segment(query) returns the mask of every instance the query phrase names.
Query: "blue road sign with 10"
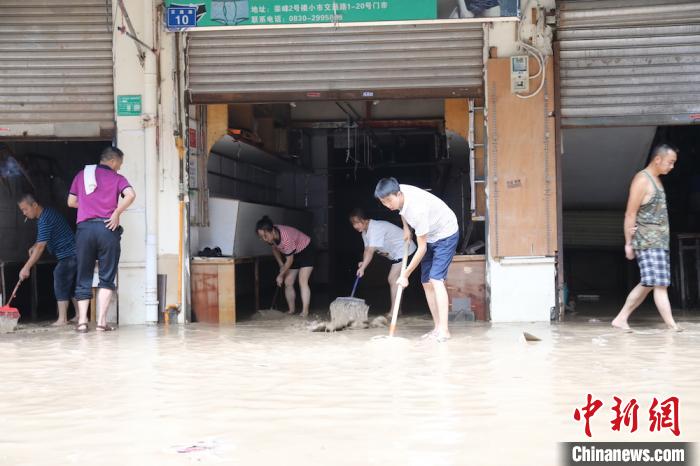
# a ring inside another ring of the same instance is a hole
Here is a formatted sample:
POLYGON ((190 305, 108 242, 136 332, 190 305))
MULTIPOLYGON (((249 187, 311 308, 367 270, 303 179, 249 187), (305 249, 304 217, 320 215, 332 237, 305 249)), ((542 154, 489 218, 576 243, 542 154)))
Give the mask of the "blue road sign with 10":
POLYGON ((169 7, 167 13, 167 29, 178 29, 194 27, 196 26, 196 13, 197 9, 194 7, 169 7))

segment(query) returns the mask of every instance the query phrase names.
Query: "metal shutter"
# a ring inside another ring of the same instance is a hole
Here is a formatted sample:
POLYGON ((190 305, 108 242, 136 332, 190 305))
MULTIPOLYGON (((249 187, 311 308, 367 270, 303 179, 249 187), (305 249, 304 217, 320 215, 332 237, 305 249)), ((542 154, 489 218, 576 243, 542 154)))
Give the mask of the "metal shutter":
POLYGON ((267 102, 311 99, 328 100, 415 97, 441 97, 480 96, 483 91, 483 29, 481 24, 464 24, 373 26, 330 28, 326 27, 246 30, 232 28, 227 30, 190 32, 188 40, 188 89, 193 103, 235 102, 267 102))
POLYGON ((700 2, 696 0, 577 0, 558 2, 558 29, 557 33, 560 99, 562 123, 565 127, 587 126, 680 125, 700 121, 700 2))
POLYGON ((3 0, 0 6, 0 136, 17 137, 110 138, 114 129, 112 27, 111 0, 3 0))
POLYGON ((614 211, 575 211, 563 210, 563 236, 564 246, 568 247, 589 248, 617 248, 621 249, 625 243, 623 230, 624 212, 614 211))

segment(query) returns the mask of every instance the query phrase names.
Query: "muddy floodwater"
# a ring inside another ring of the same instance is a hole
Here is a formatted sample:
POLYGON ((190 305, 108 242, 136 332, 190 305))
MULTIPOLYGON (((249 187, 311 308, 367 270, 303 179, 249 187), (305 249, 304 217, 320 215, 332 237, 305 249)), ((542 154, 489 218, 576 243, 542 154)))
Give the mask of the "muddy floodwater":
POLYGON ((619 333, 604 323, 526 324, 492 324, 464 323, 451 326, 453 340, 442 344, 419 339, 432 326, 427 319, 412 317, 399 319, 398 339, 371 339, 387 333, 386 328, 313 334, 307 331, 300 318, 256 319, 229 328, 195 324, 182 327, 122 327, 116 332, 77 334, 69 328, 28 327, 14 334, 0 335, 0 465, 166 465, 194 464, 291 465, 558 465, 558 442, 586 440, 583 422, 574 420, 574 409, 583 407, 589 393, 605 404, 591 419, 593 441, 700 441, 700 322, 682 322, 685 331, 677 334, 650 323, 636 326, 636 333, 619 333), (654 397, 664 400, 671 396, 679 397, 680 437, 667 430, 649 432, 649 408, 654 397), (612 431, 614 395, 626 401, 635 398, 639 403, 638 428, 634 433, 612 431), (526 342, 524 330, 542 341, 526 342))

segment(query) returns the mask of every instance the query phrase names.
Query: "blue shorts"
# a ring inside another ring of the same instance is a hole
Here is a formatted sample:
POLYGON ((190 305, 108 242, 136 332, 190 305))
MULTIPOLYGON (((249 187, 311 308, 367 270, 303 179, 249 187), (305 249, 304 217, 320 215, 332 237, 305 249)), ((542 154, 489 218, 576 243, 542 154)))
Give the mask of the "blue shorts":
POLYGON ((70 256, 65 258, 58 260, 53 272, 54 282, 54 290, 56 301, 70 301, 75 295, 75 290, 77 270, 77 260, 76 256, 70 256))
POLYGON ((640 269, 641 285, 645 287, 649 287, 662 286, 667 287, 671 285, 671 279, 670 256, 669 251, 664 249, 647 249, 643 250, 635 250, 635 255, 640 269))
POLYGON ((427 283, 431 280, 445 280, 447 277, 448 268, 455 254, 459 238, 459 231, 452 235, 432 243, 427 243, 427 250, 421 262, 421 283, 427 283))

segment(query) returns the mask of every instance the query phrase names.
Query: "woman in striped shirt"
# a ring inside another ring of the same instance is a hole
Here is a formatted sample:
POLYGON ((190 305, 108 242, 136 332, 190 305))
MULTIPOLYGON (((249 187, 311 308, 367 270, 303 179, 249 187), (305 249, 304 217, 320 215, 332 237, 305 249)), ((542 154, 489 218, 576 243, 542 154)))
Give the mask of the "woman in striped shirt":
POLYGON ((256 232, 260 239, 271 245, 273 254, 280 267, 280 271, 276 279, 277 286, 285 285, 285 296, 288 304, 289 314, 294 314, 296 298, 294 283, 297 276, 302 300, 302 317, 308 317, 311 294, 309 283, 309 279, 313 269, 315 257, 315 252, 309 236, 290 226, 274 224, 269 217, 265 216, 256 223, 256 232))

